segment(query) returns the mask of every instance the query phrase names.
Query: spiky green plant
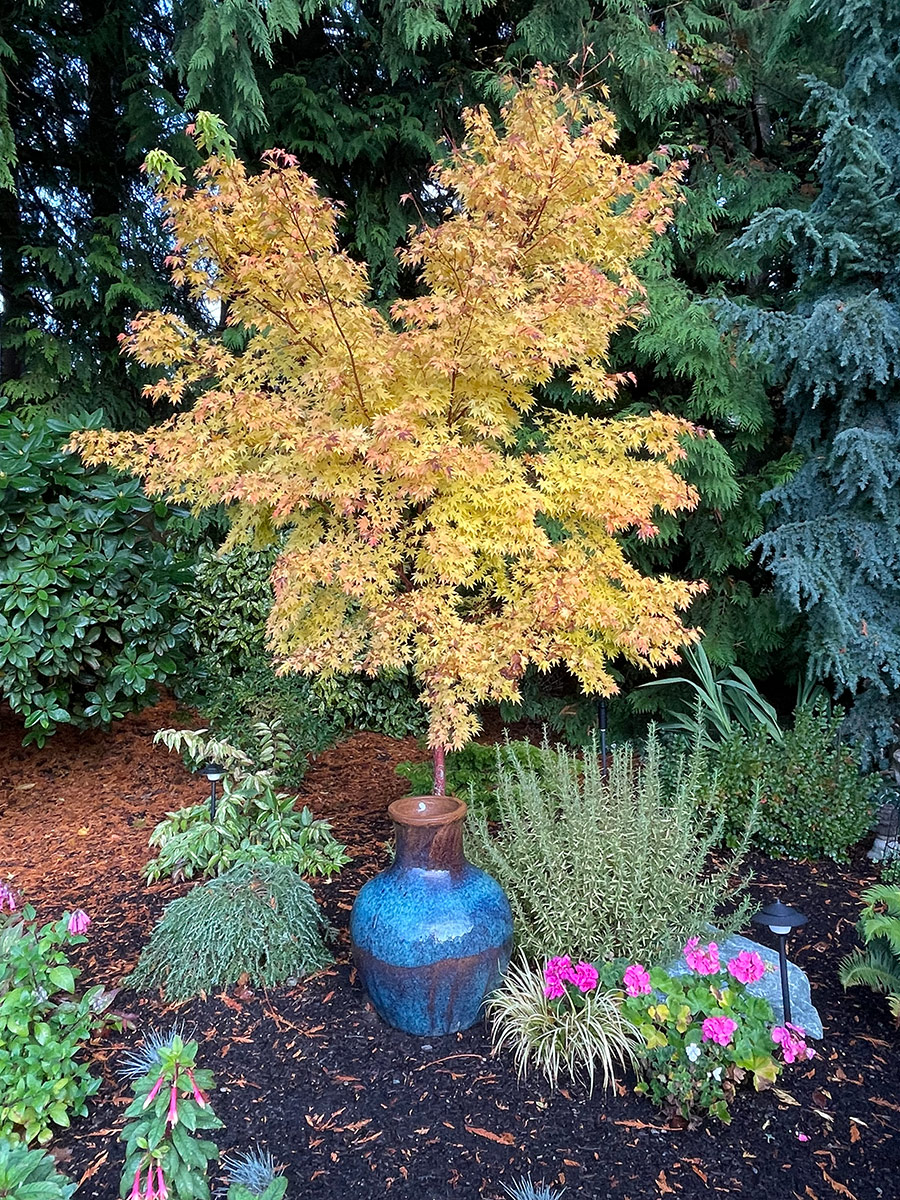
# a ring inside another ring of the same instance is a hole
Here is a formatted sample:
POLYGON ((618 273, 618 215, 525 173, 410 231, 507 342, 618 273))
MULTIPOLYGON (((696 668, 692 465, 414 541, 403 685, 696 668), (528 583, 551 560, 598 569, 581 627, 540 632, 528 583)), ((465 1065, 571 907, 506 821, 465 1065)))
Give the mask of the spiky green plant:
POLYGON ((861 897, 865 906, 861 913, 858 929, 865 946, 844 959, 839 968, 840 979, 844 987, 867 986, 876 992, 887 996, 889 1009, 896 1020, 900 1023, 900 885, 878 884, 865 890, 861 897))
POLYGON ((708 855, 721 841, 723 821, 697 799, 708 786, 706 756, 698 746, 690 756, 673 756, 663 777, 661 745, 652 730, 644 754, 639 758, 628 744, 614 748, 611 768, 605 772, 595 745, 580 760, 564 751, 546 755, 540 770, 520 760, 510 746, 503 752, 496 797, 498 824, 490 827, 482 811, 470 812, 466 849, 471 860, 494 876, 505 890, 512 906, 519 948, 532 960, 564 952, 591 962, 620 955, 638 961, 657 961, 714 922, 724 935, 742 926, 748 908, 743 894, 747 879, 734 884, 746 847, 746 835, 729 860, 708 871, 708 855), (730 915, 720 911, 725 901, 737 907, 730 915))
POLYGON ((270 986, 304 976, 332 961, 324 940, 332 935, 310 888, 290 867, 264 859, 242 864, 195 888, 169 904, 127 983, 140 991, 162 987, 169 1001, 180 1001, 233 984, 244 975, 252 985, 270 986))
POLYGON ((541 1181, 536 1183, 529 1177, 522 1178, 511 1184, 500 1182, 504 1192, 513 1200, 558 1200, 562 1196, 566 1189, 555 1189, 541 1181))
POLYGON ((228 1174, 227 1200, 282 1200, 287 1188, 287 1181, 281 1174, 281 1168, 276 1167, 272 1154, 257 1147, 248 1151, 241 1151, 223 1155, 221 1161, 228 1174))
POLYGON ((604 1087, 613 1088, 619 1067, 633 1064, 642 1041, 637 1029, 621 1014, 621 994, 599 987, 580 998, 577 1005, 565 999, 556 1004, 545 995, 543 970, 523 960, 510 965, 500 987, 487 999, 486 1012, 492 1029, 495 1053, 512 1050, 519 1077, 537 1069, 555 1089, 561 1074, 575 1081, 584 1080, 591 1092, 598 1075, 604 1087))

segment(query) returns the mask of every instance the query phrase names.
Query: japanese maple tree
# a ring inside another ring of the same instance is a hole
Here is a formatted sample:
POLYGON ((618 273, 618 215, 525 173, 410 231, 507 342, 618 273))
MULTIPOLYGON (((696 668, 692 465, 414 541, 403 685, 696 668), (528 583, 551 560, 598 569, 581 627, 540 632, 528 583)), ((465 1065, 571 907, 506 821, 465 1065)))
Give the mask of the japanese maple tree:
POLYGON ((263 172, 250 176, 208 119, 200 140, 211 153, 189 187, 174 162, 157 152, 152 161, 176 237, 173 277, 199 297, 221 301, 227 321, 243 338, 196 332, 173 313, 142 314, 123 341, 127 352, 162 374, 149 391, 158 400, 192 405, 143 434, 84 431, 76 441, 85 458, 140 474, 148 491, 201 507, 223 502, 233 518, 233 539, 285 539, 274 573, 269 640, 283 672, 373 672, 413 665, 429 709, 437 791, 443 791, 443 750, 461 746, 477 730, 476 703, 515 699, 524 669, 566 663, 589 692, 615 692, 609 662, 620 655, 652 669, 677 659, 677 648, 695 637, 678 616, 703 584, 642 576, 627 560, 618 535, 654 536, 654 514, 693 507, 698 496, 674 468, 693 427, 660 412, 607 419, 597 414, 624 381, 606 365, 610 336, 643 315, 640 290, 632 265, 669 219, 678 191, 678 167, 631 166, 610 152, 615 133, 610 113, 586 93, 557 86, 550 71, 539 69, 505 106, 501 132, 484 109, 467 112, 465 141, 434 172, 434 186, 448 197, 442 223, 413 229, 401 258, 420 272, 422 295, 395 302, 388 316, 370 303, 366 268, 337 247, 336 207, 286 153, 270 151, 263 172), (533 389, 567 370, 583 403, 579 412, 540 411, 533 389))

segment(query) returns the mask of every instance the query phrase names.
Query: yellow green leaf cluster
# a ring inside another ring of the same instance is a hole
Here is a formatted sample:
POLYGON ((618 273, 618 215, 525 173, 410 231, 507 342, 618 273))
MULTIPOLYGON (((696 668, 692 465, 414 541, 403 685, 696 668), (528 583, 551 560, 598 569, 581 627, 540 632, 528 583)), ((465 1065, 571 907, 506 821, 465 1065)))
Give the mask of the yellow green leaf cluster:
POLYGON ((564 370, 575 381, 584 412, 599 412, 624 381, 607 369, 610 337, 644 311, 633 265, 667 223, 678 194, 678 170, 629 165, 612 153, 612 115, 588 95, 558 86, 550 72, 540 68, 506 105, 500 130, 483 109, 466 113, 466 139, 434 173, 433 187, 448 205, 439 225, 412 228, 402 259, 420 273, 421 293, 383 313, 370 302, 366 267, 338 248, 336 207, 286 153, 271 151, 255 176, 228 152, 209 156, 191 187, 170 172, 161 187, 176 241, 173 278, 204 303, 221 302, 224 322, 247 332, 243 349, 215 334, 196 332, 171 313, 142 314, 125 337, 126 351, 161 374, 149 393, 181 409, 146 433, 84 432, 76 441, 88 462, 107 462, 140 475, 149 491, 200 507, 222 502, 230 508, 234 539, 287 536, 274 572, 269 638, 282 670, 326 673, 414 666, 431 713, 431 744, 458 748, 477 728, 472 706, 483 700, 515 699, 525 667, 566 663, 589 692, 614 692, 609 662, 619 656, 653 669, 677 659, 677 648, 693 638, 679 617, 702 584, 643 576, 625 559, 619 535, 653 536, 655 514, 693 507, 697 494, 674 469, 692 427, 661 412, 612 418, 537 410, 534 389, 564 370))

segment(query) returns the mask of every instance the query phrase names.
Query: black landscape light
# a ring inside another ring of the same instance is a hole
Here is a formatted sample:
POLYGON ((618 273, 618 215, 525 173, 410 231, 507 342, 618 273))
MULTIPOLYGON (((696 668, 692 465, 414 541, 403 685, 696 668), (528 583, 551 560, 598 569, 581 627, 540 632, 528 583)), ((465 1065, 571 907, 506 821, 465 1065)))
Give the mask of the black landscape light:
POLYGON ((607 731, 608 727, 607 710, 607 703, 605 698, 600 698, 598 709, 598 723, 600 736, 601 764, 602 777, 605 782, 608 778, 607 751, 607 731))
POLYGON ((790 933, 806 924, 808 919, 805 915, 795 909, 785 905, 776 899, 751 917, 751 923, 758 926, 765 927, 778 939, 778 946, 781 984, 785 1023, 790 1023, 792 1019, 786 948, 786 940, 790 933))
POLYGON ((217 783, 223 779, 226 773, 224 768, 220 765, 215 763, 210 763, 202 767, 200 773, 210 782, 210 817, 211 821, 215 821, 216 809, 217 791, 216 787, 217 783))

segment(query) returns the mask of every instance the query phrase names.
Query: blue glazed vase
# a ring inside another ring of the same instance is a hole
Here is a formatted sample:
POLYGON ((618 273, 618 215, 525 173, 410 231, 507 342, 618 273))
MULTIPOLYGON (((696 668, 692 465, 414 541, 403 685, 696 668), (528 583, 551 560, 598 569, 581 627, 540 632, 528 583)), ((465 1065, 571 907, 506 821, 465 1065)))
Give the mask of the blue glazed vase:
POLYGON ((378 1014, 394 1028, 418 1035, 439 1036, 468 1028, 478 1019, 485 996, 495 987, 510 958, 513 930, 512 915, 507 898, 497 881, 464 859, 462 831, 467 805, 452 796, 407 797, 391 804, 388 810, 395 828, 396 848, 394 864, 363 886, 355 900, 350 923, 354 960, 361 980, 378 1014))

